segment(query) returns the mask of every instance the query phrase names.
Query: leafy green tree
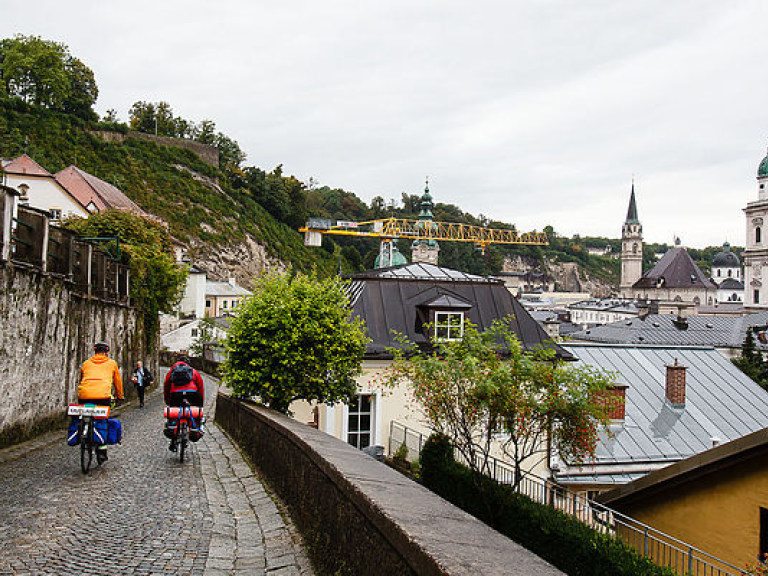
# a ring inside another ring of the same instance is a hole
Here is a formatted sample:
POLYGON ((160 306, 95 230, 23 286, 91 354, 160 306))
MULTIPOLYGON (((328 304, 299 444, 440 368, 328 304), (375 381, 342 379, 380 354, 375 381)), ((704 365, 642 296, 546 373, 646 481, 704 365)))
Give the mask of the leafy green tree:
POLYGON ((186 278, 186 271, 174 261, 170 233, 160 223, 127 211, 108 210, 92 214, 87 219, 77 218, 63 222, 64 226, 85 237, 110 237, 119 239, 121 262, 130 266, 130 292, 132 300, 143 313, 148 344, 152 343, 157 333, 159 312, 171 312, 182 296, 186 278))
POLYGON ((0 40, 0 79, 3 91, 6 95, 20 98, 26 102, 74 114, 83 118, 95 120, 96 115, 92 108, 98 95, 98 91, 92 70, 70 54, 67 46, 61 43, 45 40, 36 36, 15 35, 17 36, 0 40))
POLYGON ((359 374, 367 339, 362 321, 352 318, 348 300, 341 282, 338 278, 319 279, 313 275, 270 273, 259 278, 253 295, 241 303, 232 322, 226 343, 227 359, 221 367, 224 380, 236 394, 257 396, 272 408, 285 413, 292 402, 299 399, 322 402, 350 401, 356 391, 355 377, 359 374))
POLYGON ((466 324, 462 339, 453 341, 432 340, 433 352, 421 353, 409 342, 394 350, 395 360, 386 379, 390 385, 407 384, 433 430, 448 437, 470 467, 477 473, 487 473, 492 446, 498 445, 515 466, 515 486, 535 464, 544 459, 550 446, 572 461, 579 462, 594 456, 600 427, 609 424, 608 416, 616 401, 606 393, 610 383, 607 376, 588 367, 575 367, 556 360, 550 350, 533 353, 524 351, 508 321, 498 321, 482 334, 472 324, 466 324))

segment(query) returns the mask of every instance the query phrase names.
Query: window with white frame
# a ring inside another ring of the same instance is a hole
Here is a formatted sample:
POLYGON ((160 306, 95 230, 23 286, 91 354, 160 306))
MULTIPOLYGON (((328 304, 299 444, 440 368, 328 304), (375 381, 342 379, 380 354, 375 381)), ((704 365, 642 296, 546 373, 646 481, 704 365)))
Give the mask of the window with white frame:
POLYGON ((463 312, 454 312, 436 311, 434 324, 435 328, 435 337, 439 340, 457 340, 462 338, 463 334, 463 324, 464 316, 463 312))
POLYGON ((368 447, 371 443, 372 431, 373 410, 372 395, 368 394, 359 394, 348 408, 347 431, 347 442, 351 445, 361 449, 368 447))
POLYGON ((49 211, 50 215, 50 219, 53 221, 57 221, 61 219, 62 215, 62 210, 58 208, 51 208, 49 211))

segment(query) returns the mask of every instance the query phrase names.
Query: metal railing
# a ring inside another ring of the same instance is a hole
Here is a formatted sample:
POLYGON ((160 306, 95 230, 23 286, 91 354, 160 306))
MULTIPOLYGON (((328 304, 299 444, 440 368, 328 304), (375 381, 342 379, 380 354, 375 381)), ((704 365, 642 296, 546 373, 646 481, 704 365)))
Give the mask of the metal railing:
MULTIPOLYGON (((600 533, 616 538, 659 566, 670 568, 680 575, 691 576, 749 576, 750 573, 693 546, 586 497, 573 492, 555 482, 524 474, 515 487, 515 491, 538 503, 550 506, 571 516, 600 533)), ((393 421, 390 426, 389 454, 393 455, 404 442, 407 447, 409 460, 416 460, 426 440, 426 435, 393 421)), ((512 465, 489 455, 485 463, 477 459, 475 468, 480 470, 500 484, 515 486, 515 471, 512 465)), ((454 454, 456 461, 468 465, 467 461, 456 448, 454 454)))

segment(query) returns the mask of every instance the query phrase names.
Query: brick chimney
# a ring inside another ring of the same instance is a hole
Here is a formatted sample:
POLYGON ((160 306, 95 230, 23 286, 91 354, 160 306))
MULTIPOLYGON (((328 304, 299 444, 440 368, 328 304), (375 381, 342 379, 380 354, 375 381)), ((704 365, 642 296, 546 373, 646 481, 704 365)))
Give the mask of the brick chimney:
POLYGON ((612 420, 625 420, 625 410, 626 392, 627 386, 616 384, 611 386, 610 386, 603 392, 599 394, 598 401, 604 405, 611 404, 610 410, 607 416, 612 420))
POLYGON ((678 364, 676 357, 674 363, 675 364, 666 366, 666 397, 673 406, 680 407, 685 406, 686 394, 686 367, 678 364))

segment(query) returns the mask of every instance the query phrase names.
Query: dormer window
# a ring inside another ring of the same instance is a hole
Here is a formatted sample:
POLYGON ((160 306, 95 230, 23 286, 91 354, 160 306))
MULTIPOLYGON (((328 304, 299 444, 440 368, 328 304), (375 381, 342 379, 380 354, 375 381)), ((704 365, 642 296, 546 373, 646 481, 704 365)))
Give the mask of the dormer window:
POLYGON ((463 336, 463 332, 464 312, 458 312, 436 311, 434 316, 435 338, 438 340, 460 340, 463 336))

